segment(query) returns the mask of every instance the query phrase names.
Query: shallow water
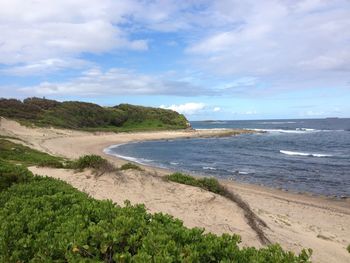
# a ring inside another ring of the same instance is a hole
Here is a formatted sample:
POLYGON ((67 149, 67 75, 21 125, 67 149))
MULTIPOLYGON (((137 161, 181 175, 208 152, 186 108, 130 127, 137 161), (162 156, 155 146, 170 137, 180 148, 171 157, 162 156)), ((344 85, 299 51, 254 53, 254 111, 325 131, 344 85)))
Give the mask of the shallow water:
POLYGON ((286 189, 296 192, 308 192, 325 195, 350 196, 350 119, 321 119, 317 120, 282 120, 193 122, 191 123, 194 128, 201 129, 224 128, 243 128, 267 131, 261 134, 251 134, 225 138, 183 139, 160 141, 151 141, 121 145, 109 148, 108 152, 140 163, 187 172, 201 174, 245 182, 286 189))

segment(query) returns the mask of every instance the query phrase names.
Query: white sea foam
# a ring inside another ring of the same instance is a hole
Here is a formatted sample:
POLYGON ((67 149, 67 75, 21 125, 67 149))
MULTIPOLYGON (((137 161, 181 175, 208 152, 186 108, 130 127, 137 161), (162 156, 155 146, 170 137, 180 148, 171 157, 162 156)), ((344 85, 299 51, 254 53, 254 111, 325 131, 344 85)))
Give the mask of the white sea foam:
POLYGON ((332 157, 332 155, 328 154, 313 153, 297 152, 284 150, 280 150, 280 153, 293 156, 299 156, 316 157, 332 157))
POLYGON ((218 170, 216 168, 208 166, 204 166, 203 168, 202 166, 202 169, 207 170, 218 170))
POLYGON ((179 163, 177 162, 170 162, 171 165, 179 165, 179 163))
POLYGON ((122 144, 120 144, 112 145, 104 149, 103 152, 109 155, 110 155, 126 160, 130 161, 144 165, 149 165, 149 163, 153 162, 153 160, 142 158, 138 158, 117 154, 112 150, 120 146, 126 144, 124 143, 122 144))
POLYGON ((322 130, 318 130, 309 128, 296 128, 297 131, 320 131, 322 130))
POLYGON ((246 175, 254 173, 252 172, 246 171, 236 170, 232 170, 228 172, 232 172, 233 174, 240 175, 246 175))
POLYGON ((297 134, 311 133, 316 132, 321 132, 322 130, 309 129, 303 128, 298 128, 295 130, 277 129, 251 129, 253 130, 261 132, 274 133, 280 133, 297 134))

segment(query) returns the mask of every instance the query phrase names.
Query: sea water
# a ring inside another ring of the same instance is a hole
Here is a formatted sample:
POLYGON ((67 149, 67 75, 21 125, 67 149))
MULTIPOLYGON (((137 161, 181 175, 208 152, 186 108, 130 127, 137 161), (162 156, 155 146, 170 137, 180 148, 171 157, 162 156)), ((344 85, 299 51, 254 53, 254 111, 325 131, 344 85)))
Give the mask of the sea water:
POLYGON ((113 146, 105 150, 109 153, 126 159, 146 164, 194 174, 198 174, 279 188, 295 192, 306 192, 331 196, 350 196, 350 119, 345 119, 329 118, 331 119, 275 120, 238 121, 205 121, 191 122, 193 129, 225 129, 234 128, 253 129, 263 133, 241 135, 223 138, 202 138, 150 141, 113 146))

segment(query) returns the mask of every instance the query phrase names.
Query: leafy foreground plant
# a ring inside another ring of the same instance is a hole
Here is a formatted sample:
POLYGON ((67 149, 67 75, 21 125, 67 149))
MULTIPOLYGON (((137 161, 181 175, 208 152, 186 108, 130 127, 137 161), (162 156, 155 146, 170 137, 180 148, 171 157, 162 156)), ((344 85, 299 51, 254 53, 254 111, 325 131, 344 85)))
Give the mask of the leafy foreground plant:
POLYGON ((139 166, 135 164, 129 162, 127 163, 122 165, 119 169, 122 170, 128 170, 130 169, 142 171, 144 170, 139 166))
MULTIPOLYGON (((248 262, 309 262, 309 253, 303 250, 299 256, 285 251, 278 245, 272 245, 268 247, 259 249, 253 248, 239 248, 240 237, 236 235, 227 235, 217 236, 213 234, 204 234, 204 230, 197 228, 189 229, 183 226, 183 222, 170 216, 159 213, 152 215, 147 213, 143 205, 132 206, 127 201, 125 207, 118 206, 109 201, 98 201, 79 191, 64 182, 51 178, 35 177, 28 171, 28 182, 15 184, 0 193, 0 262, 248 262)), ((8 169, 14 168, 13 173, 17 173, 14 165, 10 165, 8 169)))

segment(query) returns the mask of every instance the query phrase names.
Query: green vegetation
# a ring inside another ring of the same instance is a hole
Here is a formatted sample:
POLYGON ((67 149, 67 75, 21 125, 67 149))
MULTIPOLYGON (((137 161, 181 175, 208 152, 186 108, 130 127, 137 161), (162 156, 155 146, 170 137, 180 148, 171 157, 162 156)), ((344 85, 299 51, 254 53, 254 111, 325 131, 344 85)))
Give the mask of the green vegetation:
POLYGON ((225 196, 227 191, 223 186, 221 186, 217 179, 213 178, 196 178, 192 176, 180 173, 176 173, 169 175, 165 178, 170 181, 193 186, 199 187, 208 191, 225 196))
POLYGON ((189 229, 183 226, 181 221, 160 213, 152 215, 147 213, 143 205, 132 206, 127 202, 125 207, 118 206, 109 201, 98 201, 79 191, 59 180, 34 176, 25 168, 1 161, 0 178, 8 178, 1 181, 0 204, 0 262, 309 262, 310 252, 304 251, 299 255, 284 251, 278 244, 259 249, 253 248, 239 248, 240 237, 236 235, 227 235, 217 236, 213 234, 204 234, 204 230, 197 228, 189 229), (3 182, 9 182, 4 187, 3 182), (12 178, 21 178, 16 181, 12 178))
POLYGON ((350 254, 350 243, 347 248, 347 250, 350 254))
POLYGON ((14 163, 21 164, 28 166, 33 165, 44 166, 58 168, 63 168, 63 164, 64 160, 63 158, 53 156, 30 148, 21 144, 18 144, 8 140, 0 139, 0 159, 6 160, 14 163))
POLYGON ((90 103, 73 101, 61 102, 38 98, 28 98, 23 101, 12 99, 0 99, 0 116, 16 119, 27 125, 50 126, 73 129, 78 129, 92 131, 117 131, 151 130, 174 129, 182 129, 187 128, 187 121, 184 116, 173 111, 163 109, 122 104, 114 107, 102 107, 96 104, 90 103))
POLYGON ((135 164, 129 162, 127 163, 122 165, 119 169, 122 170, 128 170, 130 169, 142 171, 144 170, 139 166, 135 164))
POLYGON ((100 156, 96 155, 85 155, 74 161, 71 161, 68 165, 67 163, 66 168, 69 168, 78 170, 82 170, 88 168, 89 168, 93 169, 96 174, 100 174, 100 175, 106 172, 111 172, 116 171, 116 168, 110 163, 105 159, 100 156))

